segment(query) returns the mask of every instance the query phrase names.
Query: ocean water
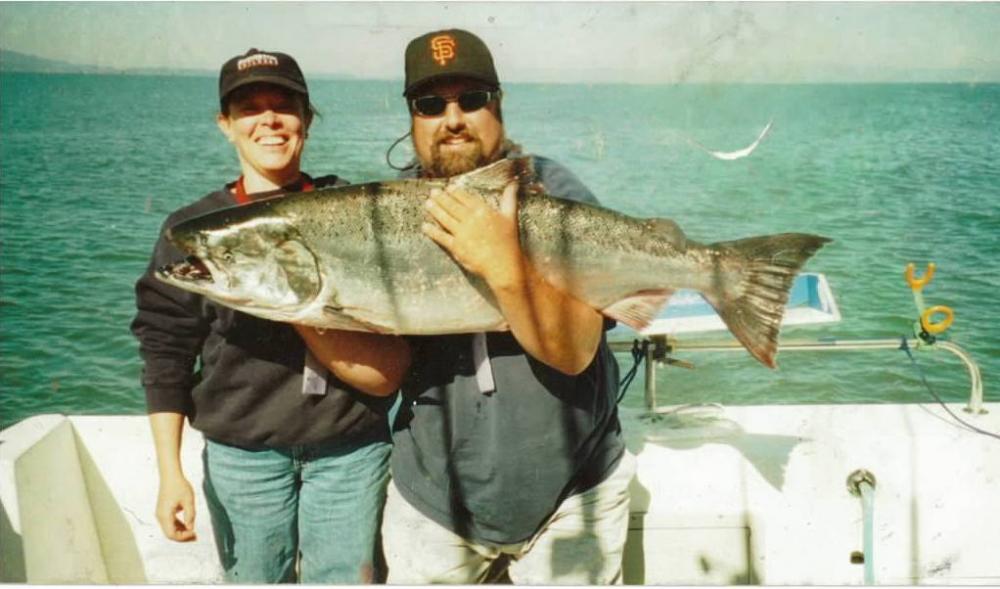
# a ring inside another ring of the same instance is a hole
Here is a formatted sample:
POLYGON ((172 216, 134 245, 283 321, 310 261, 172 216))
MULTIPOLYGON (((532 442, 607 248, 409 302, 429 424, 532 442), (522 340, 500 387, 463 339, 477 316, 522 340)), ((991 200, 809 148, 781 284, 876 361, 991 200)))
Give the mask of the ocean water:
MULTIPOLYGON (((909 335, 917 312, 902 273, 906 262, 936 262, 939 271, 924 293, 928 303, 950 305, 957 317, 945 337, 967 349, 982 368, 987 400, 1000 400, 995 380, 1000 372, 1000 277, 1000 85, 774 85, 606 86, 508 84, 503 113, 510 136, 530 152, 546 155, 569 166, 607 206, 634 215, 672 217, 692 239, 705 242, 786 231, 812 232, 834 238, 805 268, 828 276, 844 318, 840 324, 785 329, 784 338, 890 338, 909 335), (729 162, 713 159, 691 142, 721 151, 748 146, 769 120, 773 130, 750 157, 729 162)), ((0 418, 3 426, 37 413, 138 414, 144 411, 137 346, 127 328, 134 312, 133 285, 145 266, 160 225, 168 213, 239 175, 235 156, 214 125, 215 82, 213 78, 6 74, 0 78, 0 418)), ((932 402, 902 351, 779 354, 780 370, 767 370, 742 353, 679 353, 697 368, 659 371, 660 403, 718 402, 726 404, 932 402)), ((304 165, 312 174, 337 173, 355 182, 394 177, 384 151, 408 126, 398 82, 314 80, 313 100, 323 116, 313 126, 304 165)), ((968 379, 962 364, 944 351, 925 350, 916 355, 935 391, 951 402, 968 398, 968 379)), ((642 406, 642 372, 622 402, 642 406)), ((405 144, 393 152, 393 162, 403 163, 410 155, 405 144)))

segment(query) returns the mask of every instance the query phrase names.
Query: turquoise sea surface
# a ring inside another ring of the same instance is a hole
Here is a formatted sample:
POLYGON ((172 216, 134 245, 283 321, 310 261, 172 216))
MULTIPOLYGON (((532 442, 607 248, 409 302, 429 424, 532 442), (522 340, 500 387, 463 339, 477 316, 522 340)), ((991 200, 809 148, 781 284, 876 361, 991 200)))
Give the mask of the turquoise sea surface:
MULTIPOLYGON (((572 169, 607 206, 632 215, 672 217, 692 239, 703 242, 790 231, 819 233, 835 240, 807 264, 807 271, 826 273, 844 317, 839 324, 785 329, 782 337, 864 339, 909 336, 917 312, 902 273, 906 264, 936 262, 939 271, 924 292, 927 303, 952 306, 956 321, 944 337, 966 348, 982 367, 987 400, 1000 401, 996 380, 1000 364, 1000 85, 510 85, 505 88, 504 116, 509 135, 528 151, 551 157, 572 169), (773 128, 751 157, 725 162, 711 157, 693 143, 728 152, 749 145, 770 120, 773 128)), ((40 413, 137 414, 144 412, 137 346, 128 329, 134 310, 133 283, 143 270, 165 215, 238 176, 235 154, 215 127, 216 79, 209 77, 171 77, 5 74, 0 79, 0 426, 40 413)), ((680 353, 697 368, 659 371, 660 403, 759 404, 933 402, 907 357, 898 350, 779 354, 780 370, 769 371, 743 353, 680 353)), ((394 177, 384 152, 408 128, 400 82, 313 80, 313 101, 323 115, 312 127, 304 168, 314 174, 335 173, 357 182, 394 177)), ((916 355, 934 389, 949 402, 968 397, 968 378, 960 361, 944 351, 922 351, 916 355)), ((642 406, 642 372, 622 403, 642 406)), ((393 162, 406 162, 410 153, 404 144, 393 153, 393 162)), ((622 355, 623 373, 631 359, 622 355)))

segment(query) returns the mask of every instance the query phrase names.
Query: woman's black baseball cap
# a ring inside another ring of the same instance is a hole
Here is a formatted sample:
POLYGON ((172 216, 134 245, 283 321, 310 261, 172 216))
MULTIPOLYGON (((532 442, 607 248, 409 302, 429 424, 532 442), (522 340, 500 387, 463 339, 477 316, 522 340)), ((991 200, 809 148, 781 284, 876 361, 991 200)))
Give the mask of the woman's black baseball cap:
POLYGON ((303 95, 308 105, 308 88, 302 72, 295 59, 285 53, 270 51, 263 51, 253 48, 245 53, 229 59, 221 68, 219 79, 219 96, 220 104, 224 111, 227 96, 238 88, 252 83, 267 83, 288 89, 303 95))

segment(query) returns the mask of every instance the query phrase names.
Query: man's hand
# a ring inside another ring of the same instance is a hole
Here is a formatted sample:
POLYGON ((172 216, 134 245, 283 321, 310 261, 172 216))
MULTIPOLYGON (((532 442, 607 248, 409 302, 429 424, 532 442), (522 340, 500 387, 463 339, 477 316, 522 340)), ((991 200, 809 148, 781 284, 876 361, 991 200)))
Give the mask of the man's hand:
POLYGON ((505 189, 497 211, 480 197, 454 187, 433 191, 425 205, 434 222, 423 223, 423 231, 446 251, 466 270, 483 278, 492 291, 511 332, 529 355, 568 375, 580 374, 591 363, 601 339, 603 320, 600 313, 581 301, 551 285, 524 256, 519 243, 517 205, 517 183, 511 183, 505 189))
POLYGON ((195 500, 193 489, 189 482, 180 474, 168 477, 161 477, 156 510, 156 518, 166 538, 179 542, 186 542, 196 540, 196 535, 194 530, 195 514, 194 504, 195 500))
POLYGON ((501 198, 499 211, 493 208, 483 198, 453 186, 448 186, 445 190, 433 189, 425 205, 434 223, 428 222, 423 224, 423 232, 442 247, 466 270, 483 278, 493 288, 518 288, 524 281, 524 265, 518 235, 517 202, 517 183, 510 183, 506 187, 501 198))

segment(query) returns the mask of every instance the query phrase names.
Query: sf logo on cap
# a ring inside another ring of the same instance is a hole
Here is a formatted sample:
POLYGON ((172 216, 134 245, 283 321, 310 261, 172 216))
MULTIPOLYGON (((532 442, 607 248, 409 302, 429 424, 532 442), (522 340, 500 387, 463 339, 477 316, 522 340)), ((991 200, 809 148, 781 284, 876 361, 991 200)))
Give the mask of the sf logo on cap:
POLYGON ((448 61, 452 59, 456 56, 455 51, 456 44, 454 38, 449 35, 440 35, 431 39, 432 56, 435 61, 442 66, 446 65, 448 61))

